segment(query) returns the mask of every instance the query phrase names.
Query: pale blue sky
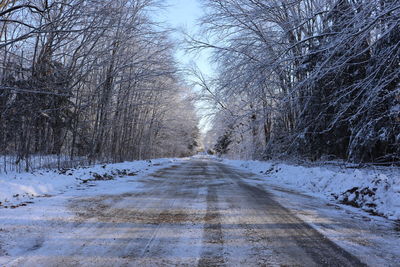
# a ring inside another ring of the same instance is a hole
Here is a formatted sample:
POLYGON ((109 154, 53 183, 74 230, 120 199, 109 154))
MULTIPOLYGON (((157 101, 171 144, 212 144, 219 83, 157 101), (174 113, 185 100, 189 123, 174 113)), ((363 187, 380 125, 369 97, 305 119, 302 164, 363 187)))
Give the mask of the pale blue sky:
MULTIPOLYGON (((158 17, 162 21, 177 29, 184 29, 190 33, 194 33, 198 32, 199 28, 197 20, 204 14, 200 2, 201 0, 165 0, 164 4, 168 7, 163 11, 161 11, 158 17)), ((183 69, 188 64, 194 62, 197 66, 205 75, 210 76, 213 74, 213 69, 208 59, 210 55, 210 51, 203 50, 202 52, 194 54, 188 54, 182 49, 177 49, 176 58, 183 69)), ((210 110, 207 111, 207 106, 205 103, 197 102, 198 113, 202 118, 199 126, 202 133, 204 134, 210 129, 210 123, 206 116, 201 116, 209 113, 210 110)), ((182 40, 182 36, 178 30, 172 36, 178 40, 182 40)), ((185 78, 190 80, 190 76, 185 78)))
MULTIPOLYGON (((165 0, 164 4, 168 7, 163 11, 159 13, 160 20, 164 21, 169 24, 173 27, 177 29, 184 29, 191 33, 196 33, 199 29, 197 20, 203 15, 203 11, 199 0, 165 0)), ((176 56, 178 62, 182 64, 182 68, 186 64, 188 64, 192 61, 197 64, 201 71, 207 74, 207 75, 211 75, 212 70, 208 61, 209 51, 203 51, 197 55, 191 54, 187 54, 181 49, 179 49, 176 56)), ((178 30, 173 36, 179 40, 182 40, 182 36, 178 30)))
POLYGON ((166 4, 169 6, 167 12, 165 16, 168 20, 174 26, 179 26, 182 24, 186 24, 189 26, 195 26, 195 20, 201 16, 202 12, 200 4, 197 0, 166 0, 166 4))

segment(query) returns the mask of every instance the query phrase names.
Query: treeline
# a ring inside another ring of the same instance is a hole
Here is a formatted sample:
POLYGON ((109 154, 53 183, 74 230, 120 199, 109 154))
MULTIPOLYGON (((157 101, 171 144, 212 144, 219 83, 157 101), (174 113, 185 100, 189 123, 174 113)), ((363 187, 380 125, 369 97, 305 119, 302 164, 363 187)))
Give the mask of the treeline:
POLYGON ((45 0, 3 0, 0 6, 0 155, 17 155, 16 163, 25 160, 29 169, 29 155, 66 155, 70 158, 83 157, 93 161, 117 161, 169 156, 182 156, 194 153, 198 136, 197 120, 188 90, 181 85, 176 64, 173 59, 174 46, 169 39, 168 32, 153 22, 150 15, 157 7, 154 0, 63 0, 59 1, 45 0))
POLYGON ((211 134, 218 140, 215 148, 219 153, 251 158, 268 158, 282 156, 300 156, 312 159, 343 159, 355 162, 400 163, 400 0, 278 0, 264 1, 242 0, 205 0, 207 14, 200 23, 204 26, 204 40, 189 38, 190 49, 210 48, 214 50, 214 59, 218 67, 218 74, 216 79, 199 82, 219 109, 214 122, 214 128, 211 134))

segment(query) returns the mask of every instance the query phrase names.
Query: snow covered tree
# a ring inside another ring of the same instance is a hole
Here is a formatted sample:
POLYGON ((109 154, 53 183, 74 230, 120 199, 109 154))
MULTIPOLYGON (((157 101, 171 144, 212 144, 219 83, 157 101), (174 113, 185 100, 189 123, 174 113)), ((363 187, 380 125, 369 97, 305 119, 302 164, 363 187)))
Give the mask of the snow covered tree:
MULTIPOLYGON (((224 107, 216 105, 221 111, 217 113, 216 123, 220 115, 227 121, 222 127, 229 131, 230 141, 226 150, 243 157, 262 158, 295 155, 301 155, 311 159, 328 158, 339 158, 359 162, 398 162, 400 158, 399 151, 398 101, 399 97, 399 26, 400 5, 398 1, 303 0, 289 1, 285 0, 261 1, 239 0, 215 1, 203 0, 208 12, 201 21, 204 27, 203 38, 188 37, 188 49, 213 49, 214 60, 218 67, 218 75, 210 81, 201 81, 207 99, 212 99, 217 103, 224 103, 224 107)), ((219 144, 223 144, 227 131, 221 130, 219 144)))

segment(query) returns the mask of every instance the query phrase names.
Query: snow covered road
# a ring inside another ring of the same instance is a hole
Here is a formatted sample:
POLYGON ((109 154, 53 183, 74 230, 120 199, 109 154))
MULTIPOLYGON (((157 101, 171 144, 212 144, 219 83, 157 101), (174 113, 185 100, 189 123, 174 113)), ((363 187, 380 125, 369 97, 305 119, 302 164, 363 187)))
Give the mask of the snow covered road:
POLYGON ((306 212, 315 201, 309 197, 291 193, 275 187, 270 191, 263 188, 256 177, 210 159, 189 159, 157 171, 150 175, 124 178, 119 180, 85 184, 80 190, 42 199, 31 205, 13 210, 0 211, 0 266, 173 266, 178 265, 201 266, 328 266, 399 265, 395 244, 399 237, 394 237, 387 224, 381 222, 379 234, 370 227, 371 222, 354 225, 359 218, 339 220, 344 211, 328 205, 317 204, 312 218, 306 212), (330 233, 318 230, 320 225, 330 229, 330 233), (286 204, 298 201, 294 210, 286 204), (360 236, 356 241, 354 236, 360 236))

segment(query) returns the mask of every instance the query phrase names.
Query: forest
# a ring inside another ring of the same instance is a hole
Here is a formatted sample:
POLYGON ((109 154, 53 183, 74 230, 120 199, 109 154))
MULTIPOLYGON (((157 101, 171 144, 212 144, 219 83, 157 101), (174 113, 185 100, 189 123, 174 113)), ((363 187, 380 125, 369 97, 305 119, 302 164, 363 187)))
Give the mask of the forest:
POLYGON ((197 84, 203 88, 203 98, 217 109, 213 122, 213 128, 206 139, 216 140, 215 151, 219 154, 248 159, 295 158, 313 160, 341 160, 360 163, 399 164, 400 158, 400 0, 277 0, 265 1, 243 0, 203 0, 206 13, 201 20, 202 35, 187 35, 188 50, 210 49, 214 52, 212 58, 218 72, 215 77, 206 77, 196 72, 197 84))
POLYGON ((62 0, 58 1, 40 0, 2 0, 0 6, 0 150, 2 170, 6 171, 8 166, 15 165, 28 171, 33 165, 68 162, 74 165, 82 161, 91 163, 107 161, 112 162, 160 157, 186 156, 192 154, 196 148, 199 131, 197 126, 198 120, 190 90, 181 78, 180 72, 173 56, 176 48, 167 30, 152 19, 151 12, 159 6, 156 0, 62 0))
POLYGON ((35 165, 94 163, 193 155, 202 145, 195 100, 212 115, 212 126, 205 139, 217 154, 244 159, 271 159, 342 160, 359 163, 400 164, 400 2, 396 0, 200 0, 204 13, 198 23, 201 27, 198 33, 184 33, 186 52, 212 51, 211 62, 217 71, 210 76, 193 68, 190 74, 193 84, 187 82, 186 71, 176 60, 177 42, 171 35, 171 29, 153 18, 163 4, 156 0, 2 0, 0 6, 0 170, 7 171, 7 166, 18 166, 19 170, 28 170, 35 165), (201 91, 197 96, 193 87, 201 91))

